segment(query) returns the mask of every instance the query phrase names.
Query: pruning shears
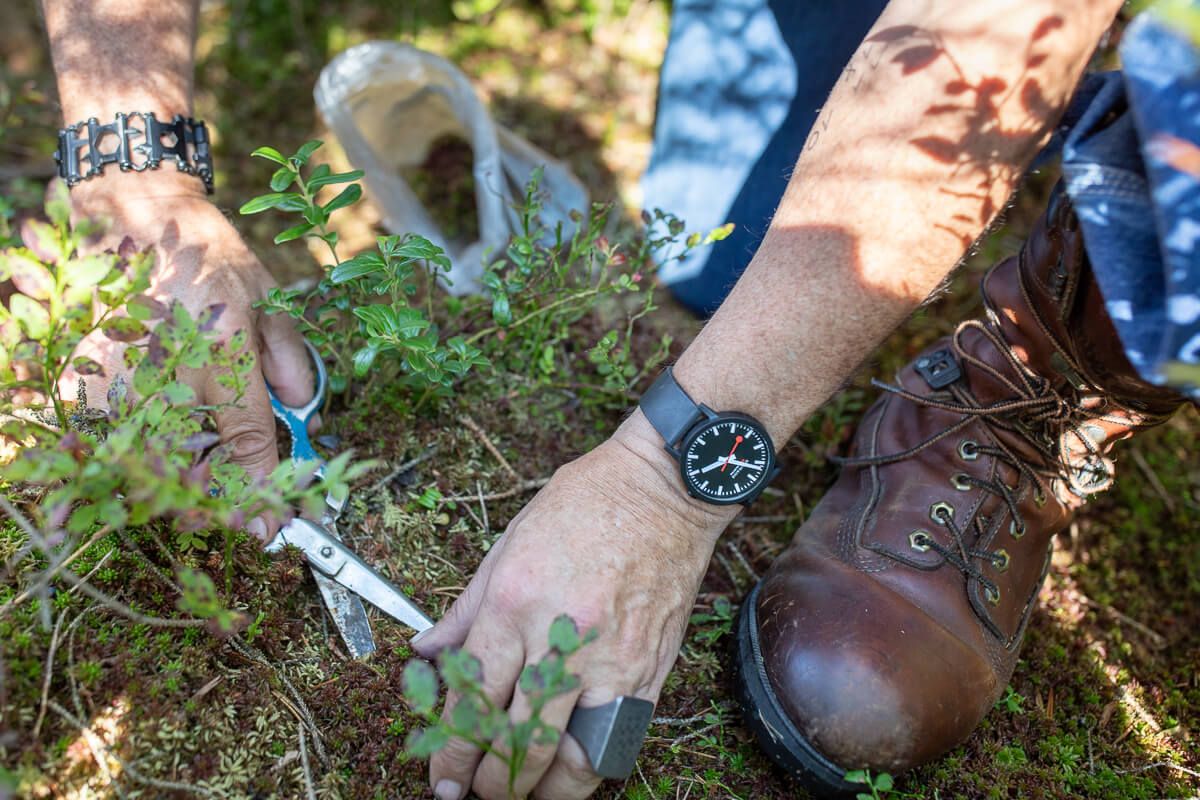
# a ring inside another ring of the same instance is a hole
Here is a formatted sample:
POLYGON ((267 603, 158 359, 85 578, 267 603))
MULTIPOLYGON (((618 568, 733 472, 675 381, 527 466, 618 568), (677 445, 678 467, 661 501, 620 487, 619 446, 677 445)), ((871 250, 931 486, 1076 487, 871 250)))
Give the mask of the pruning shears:
MULTIPOLYGON (((432 627, 433 621, 404 594, 395 588, 343 543, 336 529, 336 522, 348 500, 327 493, 322 517, 318 522, 298 517, 281 528, 265 549, 271 553, 289 545, 296 546, 305 554, 318 587, 334 623, 353 658, 365 657, 377 648, 362 600, 366 600, 388 615, 419 632, 432 627)), ((322 359, 310 343, 306 342, 313 364, 317 380, 313 398, 303 407, 289 406, 281 402, 268 384, 268 392, 274 415, 289 431, 291 439, 291 456, 294 462, 317 462, 316 477, 324 477, 324 463, 313 447, 308 434, 308 423, 322 406, 328 386, 328 379, 322 359)))

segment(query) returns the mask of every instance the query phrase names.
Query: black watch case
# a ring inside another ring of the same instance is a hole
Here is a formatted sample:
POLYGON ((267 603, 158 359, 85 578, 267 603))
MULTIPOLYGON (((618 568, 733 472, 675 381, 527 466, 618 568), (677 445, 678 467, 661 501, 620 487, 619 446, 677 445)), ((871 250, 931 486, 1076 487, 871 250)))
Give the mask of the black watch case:
POLYGON ((696 424, 684 435, 677 449, 665 447, 679 462, 681 478, 689 495, 704 502, 720 505, 748 504, 758 497, 778 472, 773 444, 761 423, 748 415, 732 412, 714 412, 706 406, 699 405, 706 418, 696 424))

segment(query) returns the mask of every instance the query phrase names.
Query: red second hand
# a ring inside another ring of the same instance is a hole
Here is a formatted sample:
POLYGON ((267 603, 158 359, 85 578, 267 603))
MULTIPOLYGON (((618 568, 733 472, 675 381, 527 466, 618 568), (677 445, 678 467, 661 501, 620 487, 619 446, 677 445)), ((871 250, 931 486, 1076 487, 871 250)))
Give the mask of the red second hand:
POLYGON ((721 468, 721 472, 724 472, 729 462, 737 448, 743 440, 743 436, 739 435, 735 439, 735 443, 721 468))

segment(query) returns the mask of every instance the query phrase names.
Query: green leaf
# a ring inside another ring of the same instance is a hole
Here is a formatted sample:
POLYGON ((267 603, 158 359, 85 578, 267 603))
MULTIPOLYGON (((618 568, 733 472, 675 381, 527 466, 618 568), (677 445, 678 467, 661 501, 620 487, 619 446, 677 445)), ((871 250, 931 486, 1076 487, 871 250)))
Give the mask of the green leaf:
POLYGON ((415 659, 408 662, 404 669, 402 677, 402 690, 405 698, 416 713, 422 715, 427 715, 431 713, 437 701, 437 679, 433 667, 425 661, 415 659))
POLYGON ((114 317, 106 321, 102 327, 103 334, 110 339, 128 343, 138 341, 149 334, 149 330, 139 321, 131 317, 114 317))
POLYGON ((868 783, 867 774, 865 770, 857 769, 859 770, 850 770, 845 774, 844 779, 847 783, 868 783))
POLYGON ((295 180, 296 172, 286 165, 279 168, 272 176, 270 183, 270 188, 275 192, 282 192, 295 180))
POLYGON ((312 140, 302 145, 292 158, 302 164, 306 163, 314 152, 324 144, 319 140, 312 140))
POLYGON ((172 382, 167 384, 159 390, 164 399, 172 405, 188 405, 196 402, 196 395, 193 389, 185 384, 177 382, 172 382))
POLYGON ((731 222, 711 230, 707 235, 703 241, 704 244, 709 244, 713 242, 725 240, 735 229, 735 224, 731 222))
POLYGON ((285 242, 294 240, 303 236, 315 227, 312 224, 304 223, 285 230, 274 237, 274 244, 280 244, 285 242))
POLYGON ((251 153, 251 157, 261 157, 280 164, 285 164, 288 162, 279 151, 269 146, 264 146, 256 149, 251 153))
POLYGON ((356 377, 364 377, 374 362, 379 352, 378 348, 368 345, 357 350, 353 355, 353 367, 356 377))
POLYGON ((249 215, 258 213, 270 209, 275 208, 288 194, 280 192, 276 192, 258 196, 247 202, 239 209, 239 213, 243 215, 249 215))
POLYGON ((52 182, 47 193, 45 205, 45 211, 53 225, 61 229, 66 229, 69 224, 70 209, 69 190, 65 181, 59 180, 52 182))
POLYGON ((323 206, 326 213, 351 205, 360 199, 362 195, 362 187, 358 184, 352 184, 344 188, 333 200, 323 206))
POLYGON ((451 724, 457 731, 474 732, 480 718, 481 709, 478 699, 472 695, 466 695, 459 700, 451 710, 451 724))
POLYGON ((878 791, 885 792, 893 790, 894 782, 892 776, 887 773, 880 773, 875 777, 874 784, 874 788, 878 791))
POLYGON ((478 659, 467 651, 460 649, 446 649, 438 657, 439 670, 443 680, 450 689, 461 694, 474 690, 480 690, 482 679, 482 666, 478 659))
POLYGON ((62 267, 62 274, 69 286, 80 288, 91 287, 101 283, 113 270, 112 259, 98 255, 93 255, 70 260, 62 267))
POLYGON ((566 655, 573 653, 581 647, 581 641, 576 623, 569 615, 563 614, 554 619, 549 630, 549 646, 566 655))
POLYGON ((331 184, 344 183, 360 179, 364 174, 362 170, 355 170, 342 173, 324 174, 314 174, 306 184, 310 192, 314 191, 319 188, 331 184))
POLYGON ((49 332, 50 320, 49 314, 44 307, 33 299, 23 294, 14 294, 9 302, 12 315, 17 321, 30 339, 39 340, 43 339, 49 332))
POLYGON ((206 573, 188 568, 179 570, 178 577, 182 590, 182 595, 178 603, 180 609, 197 617, 206 619, 216 616, 222 609, 218 599, 216 588, 212 580, 206 573))
POLYGON ((36 300, 48 300, 55 291, 55 281, 52 273, 29 251, 22 249, 13 249, 0 253, 0 277, 11 278, 20 292, 36 300))
POLYGON ((84 376, 97 375, 104 376, 103 366, 93 359, 89 357, 80 355, 73 359, 72 366, 77 373, 84 376))
POLYGON ((340 284, 383 270, 385 266, 384 258, 374 251, 360 254, 349 260, 337 265, 330 274, 330 280, 335 284, 340 284))
POLYGON ((507 295, 503 293, 497 293, 493 295, 492 314, 494 321, 499 325, 504 326, 510 324, 513 320, 509 299, 507 295))
POLYGON ((450 738, 450 733, 439 725, 411 732, 406 740, 405 749, 411 755, 418 758, 427 758, 444 748, 450 738))

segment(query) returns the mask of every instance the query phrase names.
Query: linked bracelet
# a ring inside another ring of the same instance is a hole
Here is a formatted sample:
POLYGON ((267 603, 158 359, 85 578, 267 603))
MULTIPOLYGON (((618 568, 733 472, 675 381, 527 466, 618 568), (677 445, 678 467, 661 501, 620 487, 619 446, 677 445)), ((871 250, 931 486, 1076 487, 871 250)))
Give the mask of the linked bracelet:
POLYGON ((59 176, 72 186, 103 173, 105 164, 117 164, 122 171, 141 171, 158 168, 164 159, 173 156, 177 170, 200 177, 208 193, 213 193, 213 170, 208 132, 203 122, 177 114, 170 123, 159 122, 152 112, 116 113, 114 122, 102 126, 95 117, 60 130, 59 146, 55 156, 59 176), (86 171, 80 172, 85 163, 86 171))

